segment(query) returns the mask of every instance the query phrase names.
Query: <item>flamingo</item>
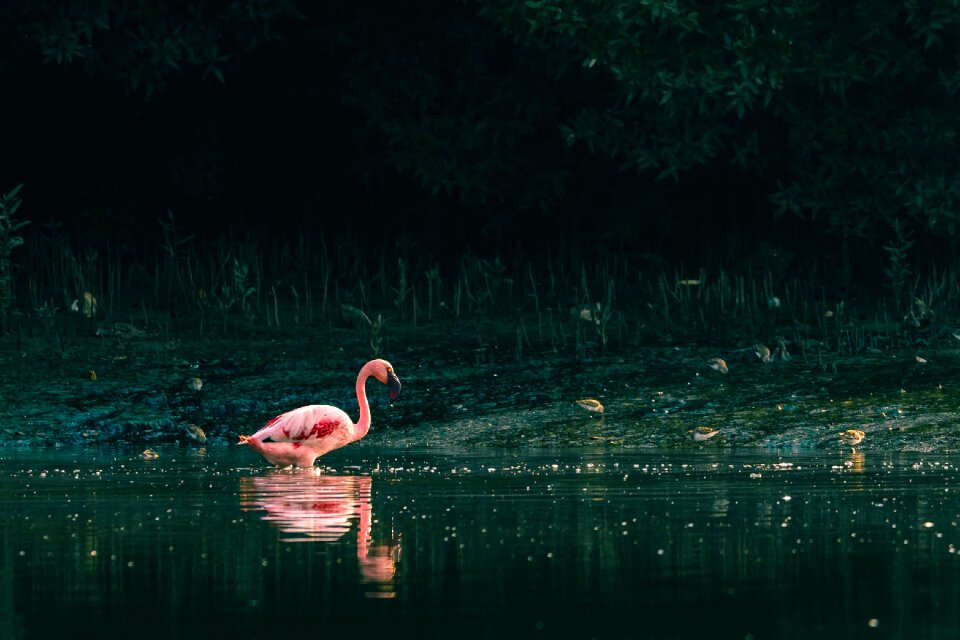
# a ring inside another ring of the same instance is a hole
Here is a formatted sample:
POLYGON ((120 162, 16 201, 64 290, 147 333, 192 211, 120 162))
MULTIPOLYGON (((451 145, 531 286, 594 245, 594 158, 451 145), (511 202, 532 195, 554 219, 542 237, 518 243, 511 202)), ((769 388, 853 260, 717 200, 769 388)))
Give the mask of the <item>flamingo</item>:
POLYGON ((390 362, 380 359, 368 361, 361 369, 356 382, 356 390, 360 413, 359 421, 355 424, 343 410, 329 405, 310 405, 291 410, 272 419, 252 436, 241 436, 237 445, 247 445, 271 463, 282 466, 312 467, 316 458, 364 437, 369 430, 371 422, 370 410, 365 391, 365 383, 371 375, 382 383, 388 385, 391 401, 397 399, 401 386, 390 362))

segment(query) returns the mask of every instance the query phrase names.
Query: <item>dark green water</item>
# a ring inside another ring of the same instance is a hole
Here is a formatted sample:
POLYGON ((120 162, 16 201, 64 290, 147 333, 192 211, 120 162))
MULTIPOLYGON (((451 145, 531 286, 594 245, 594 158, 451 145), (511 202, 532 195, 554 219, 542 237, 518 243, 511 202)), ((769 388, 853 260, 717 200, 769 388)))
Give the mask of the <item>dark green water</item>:
POLYGON ((159 459, 143 460, 139 448, 7 449, 0 456, 0 638, 99 637, 194 638, 371 637, 482 638, 955 638, 960 630, 960 487, 960 457, 913 454, 704 450, 606 453, 598 450, 515 450, 508 453, 355 448, 328 455, 316 472, 269 469, 247 451, 228 446, 191 448, 157 447, 159 459))

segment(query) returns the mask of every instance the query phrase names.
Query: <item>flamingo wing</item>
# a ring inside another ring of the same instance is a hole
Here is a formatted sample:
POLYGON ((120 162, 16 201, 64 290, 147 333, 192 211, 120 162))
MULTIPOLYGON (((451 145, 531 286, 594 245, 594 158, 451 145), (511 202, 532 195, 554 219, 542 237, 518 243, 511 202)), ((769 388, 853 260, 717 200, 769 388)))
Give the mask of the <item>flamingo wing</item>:
POLYGON ((345 412, 335 407, 327 405, 310 405, 295 409, 280 415, 267 422, 258 432, 251 437, 263 441, 302 443, 306 445, 312 445, 338 431, 345 429, 349 430, 352 422, 345 412))

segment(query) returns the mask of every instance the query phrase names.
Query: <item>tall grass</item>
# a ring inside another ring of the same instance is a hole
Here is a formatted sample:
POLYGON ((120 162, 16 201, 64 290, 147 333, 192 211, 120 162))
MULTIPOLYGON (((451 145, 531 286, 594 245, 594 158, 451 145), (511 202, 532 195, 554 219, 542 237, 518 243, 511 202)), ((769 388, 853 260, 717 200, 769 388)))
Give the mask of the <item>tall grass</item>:
POLYGON ((290 243, 228 233, 207 242, 184 232, 172 213, 158 223, 158 235, 125 255, 119 248, 71 239, 58 224, 49 224, 27 237, 12 290, 10 322, 29 334, 114 336, 129 332, 235 338, 254 332, 359 331, 374 354, 389 352, 392 340, 429 340, 431 335, 455 336, 476 346, 478 362, 493 362, 497 348, 518 358, 563 353, 580 358, 623 352, 640 345, 685 341, 746 346, 758 340, 773 343, 780 335, 804 357, 812 347, 850 354, 897 339, 905 330, 922 328, 957 311, 960 300, 960 274, 956 267, 931 269, 922 277, 898 265, 890 275, 893 286, 877 286, 877 295, 856 301, 844 299, 826 286, 830 282, 816 267, 785 277, 768 268, 705 265, 664 267, 624 253, 592 252, 590 247, 569 242, 532 257, 506 262, 499 256, 464 255, 454 264, 442 268, 436 258, 397 247, 381 251, 378 261, 365 261, 358 238, 295 237, 290 243), (87 292, 99 299, 99 311, 91 331, 76 329, 70 306, 87 292), (906 314, 897 309, 910 299, 906 314))

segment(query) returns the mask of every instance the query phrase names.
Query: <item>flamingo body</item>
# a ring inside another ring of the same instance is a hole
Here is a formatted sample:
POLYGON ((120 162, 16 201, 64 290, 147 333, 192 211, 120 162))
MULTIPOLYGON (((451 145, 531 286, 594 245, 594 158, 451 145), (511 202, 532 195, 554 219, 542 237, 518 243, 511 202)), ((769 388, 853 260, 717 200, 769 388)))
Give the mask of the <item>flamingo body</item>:
POLYGON ((365 391, 365 381, 372 376, 390 387, 391 401, 399 395, 400 383, 388 361, 377 359, 366 363, 358 375, 356 388, 361 417, 356 424, 342 409, 328 405, 308 405, 284 413, 267 422, 260 430, 250 436, 240 436, 239 444, 244 444, 260 454, 271 463, 284 466, 311 467, 316 458, 364 437, 369 430, 371 418, 365 391))

